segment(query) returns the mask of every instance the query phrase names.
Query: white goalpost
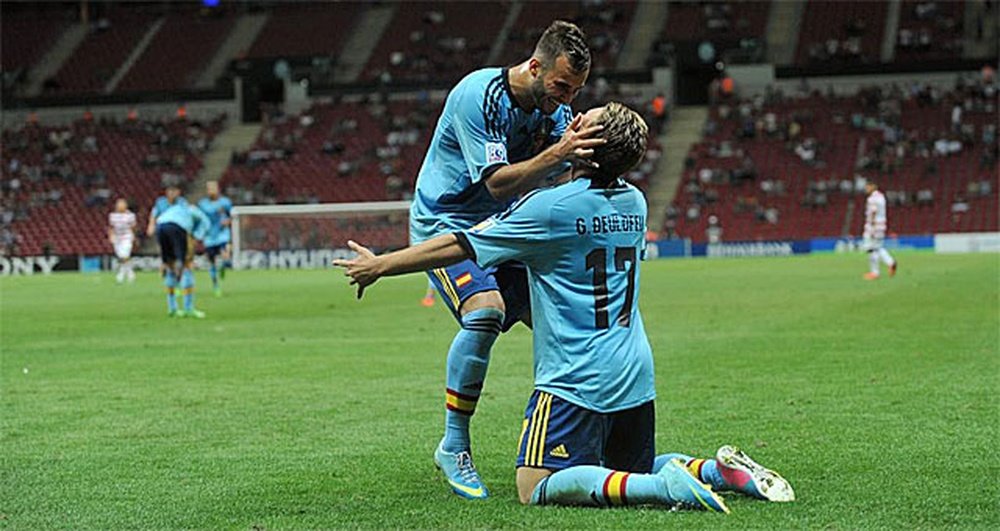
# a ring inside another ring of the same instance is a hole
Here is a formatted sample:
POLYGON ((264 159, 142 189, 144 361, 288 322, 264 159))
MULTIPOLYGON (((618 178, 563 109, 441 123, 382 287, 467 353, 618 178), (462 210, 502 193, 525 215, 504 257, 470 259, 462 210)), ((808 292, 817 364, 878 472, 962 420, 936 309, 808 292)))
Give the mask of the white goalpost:
POLYGON ((232 210, 232 250, 235 267, 239 269, 269 267, 276 268, 323 267, 334 257, 347 254, 346 240, 353 239, 380 252, 408 246, 409 201, 380 202, 236 206, 232 210))

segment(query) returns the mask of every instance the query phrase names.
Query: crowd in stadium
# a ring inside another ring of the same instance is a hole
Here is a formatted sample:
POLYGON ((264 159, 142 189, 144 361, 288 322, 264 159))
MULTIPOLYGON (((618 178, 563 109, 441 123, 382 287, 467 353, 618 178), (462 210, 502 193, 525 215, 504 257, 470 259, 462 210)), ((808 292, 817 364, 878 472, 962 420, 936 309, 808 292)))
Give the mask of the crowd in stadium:
MULTIPOLYGON (((703 239, 708 226, 725 225, 728 238, 794 237, 812 230, 840 234, 839 223, 801 222, 816 211, 840 212, 860 194, 866 180, 879 179, 890 206, 934 211, 906 230, 971 229, 990 225, 993 196, 997 158, 996 81, 991 76, 960 76, 951 90, 917 82, 877 85, 847 95, 810 87, 799 91, 769 87, 757 95, 715 91, 701 140, 689 149, 674 200, 667 208, 664 236, 703 239), (936 218, 941 209, 957 215, 936 218)), ((234 151, 220 179, 224 192, 238 203, 305 203, 409 199, 442 96, 421 85, 454 81, 492 56, 507 65, 527 53, 546 25, 555 18, 574 19, 586 32, 594 63, 593 74, 574 105, 578 110, 616 99, 640 111, 652 128, 646 159, 626 178, 646 190, 665 156, 661 135, 670 115, 670 98, 621 82, 614 69, 635 20, 636 3, 586 0, 580 2, 491 4, 442 2, 399 3, 359 74, 358 80, 381 88, 360 94, 317 97, 300 112, 264 103, 262 131, 251 145, 234 151)), ((5 124, 0 237, 4 253, 99 252, 104 244, 82 232, 99 233, 100 215, 114 197, 126 197, 142 219, 158 187, 169 182, 190 183, 198 174, 215 135, 230 123, 222 116, 208 124, 188 119, 148 120, 134 113, 112 119, 85 112, 69 125, 5 124), (80 235, 68 237, 61 212, 73 212, 80 235)), ((209 54, 186 51, 219 49, 245 8, 94 3, 82 42, 41 87, 41 93, 58 96, 192 88, 209 54), (145 35, 153 40, 115 85, 114 73, 145 35), (180 34, 187 36, 181 59, 161 68, 180 34)), ((799 66, 843 60, 878 64, 889 11, 885 3, 811 1, 804 5, 792 62, 799 66)), ((343 50, 347 36, 323 30, 332 24, 349 28, 373 7, 350 2, 335 10, 308 4, 257 6, 250 11, 267 15, 260 33, 237 55, 241 59, 312 55, 316 80, 332 70, 330 60, 343 50)), ((965 44, 985 39, 994 3, 907 0, 899 7, 899 25, 893 41, 897 63, 961 56, 965 44), (976 11, 977 26, 968 29, 967 10, 976 11)), ((665 25, 653 41, 646 65, 671 56, 678 41, 712 38, 723 48, 764 41, 774 2, 670 3, 665 25)), ((58 36, 82 15, 78 10, 49 4, 39 11, 4 5, 4 89, 21 95, 34 80, 32 70, 58 36)))

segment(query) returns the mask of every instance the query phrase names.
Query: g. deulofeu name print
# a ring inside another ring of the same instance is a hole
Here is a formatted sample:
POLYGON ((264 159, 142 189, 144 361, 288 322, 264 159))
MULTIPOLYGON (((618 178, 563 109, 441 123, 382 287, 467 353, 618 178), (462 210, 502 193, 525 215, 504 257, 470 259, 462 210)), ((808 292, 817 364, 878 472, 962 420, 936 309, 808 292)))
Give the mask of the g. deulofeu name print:
POLYGON ((644 233, 646 229, 645 216, 636 214, 612 214, 601 216, 594 216, 589 221, 585 218, 576 218, 576 230, 579 235, 583 235, 589 232, 593 234, 635 232, 644 233))

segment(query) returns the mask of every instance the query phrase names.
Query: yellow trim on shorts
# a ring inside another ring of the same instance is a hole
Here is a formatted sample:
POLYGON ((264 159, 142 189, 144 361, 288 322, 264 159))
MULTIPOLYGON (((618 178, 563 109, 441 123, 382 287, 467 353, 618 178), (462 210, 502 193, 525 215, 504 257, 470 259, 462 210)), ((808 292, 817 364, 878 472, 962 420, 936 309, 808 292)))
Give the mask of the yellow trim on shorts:
POLYGON ((455 310, 458 311, 460 306, 460 300, 456 290, 445 270, 442 268, 432 270, 432 272, 440 281, 446 294, 452 302, 455 310))
POLYGON ((532 415, 525 455, 525 466, 534 467, 543 467, 543 461, 548 421, 551 411, 552 395, 546 393, 540 392, 532 415))

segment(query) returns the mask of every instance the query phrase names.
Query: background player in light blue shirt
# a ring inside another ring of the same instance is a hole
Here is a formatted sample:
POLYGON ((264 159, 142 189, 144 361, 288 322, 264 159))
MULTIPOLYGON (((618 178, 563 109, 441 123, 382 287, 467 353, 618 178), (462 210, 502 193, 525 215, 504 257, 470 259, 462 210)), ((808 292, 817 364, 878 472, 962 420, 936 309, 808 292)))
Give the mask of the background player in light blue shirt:
POLYGON ((209 271, 215 296, 221 296, 220 278, 224 278, 226 269, 229 265, 230 257, 231 228, 231 218, 232 202, 228 197, 220 195, 218 181, 207 181, 206 186, 207 196, 202 198, 198 203, 198 207, 207 217, 210 223, 207 235, 204 240, 205 252, 209 262, 209 271))
POLYGON ((204 318, 204 313, 194 308, 193 301, 194 278, 191 268, 191 254, 194 248, 194 244, 190 237, 204 238, 208 230, 209 221, 198 208, 188 203, 182 195, 178 185, 173 184, 166 186, 165 195, 157 198, 151 211, 147 228, 147 236, 156 236, 161 249, 162 272, 167 293, 168 316, 204 318), (179 311, 177 306, 176 290, 180 286, 184 295, 184 309, 179 311))
POLYGON ((587 112, 587 119, 604 125, 608 143, 595 149, 594 160, 601 168, 584 170, 571 182, 529 193, 511 208, 472 229, 441 236, 409 249, 377 257, 351 241, 359 258, 336 261, 359 286, 359 294, 380 276, 400 274, 470 258, 485 267, 515 258, 527 265, 531 290, 534 337, 535 390, 525 413, 519 444, 517 483, 522 503, 611 506, 636 504, 679 505, 729 512, 722 500, 698 478, 718 490, 736 490, 758 497, 788 502, 794 495, 783 478, 755 463, 738 450, 727 446, 720 450, 718 460, 698 460, 679 454, 654 455, 655 431, 653 361, 637 303, 647 210, 643 194, 618 177, 636 165, 645 151, 647 130, 640 116, 621 104, 613 103, 587 112))
MULTIPOLYGON (((592 138, 600 128, 583 128, 580 120, 573 120, 569 106, 589 76, 590 55, 583 32, 573 24, 556 21, 543 33, 530 60, 509 68, 488 68, 472 72, 451 89, 418 176, 410 216, 411 243, 417 243, 444 233, 466 229, 503 210, 519 195, 551 182, 554 177, 567 171, 571 161, 589 156, 602 139, 592 138)), ((484 498, 488 495, 472 462, 468 425, 482 391, 492 346, 499 333, 528 316, 528 297, 524 266, 504 263, 484 268, 469 259, 448 267, 426 272, 461 326, 450 347, 447 360, 445 433, 435 453, 435 461, 456 493, 466 498, 484 498)))

